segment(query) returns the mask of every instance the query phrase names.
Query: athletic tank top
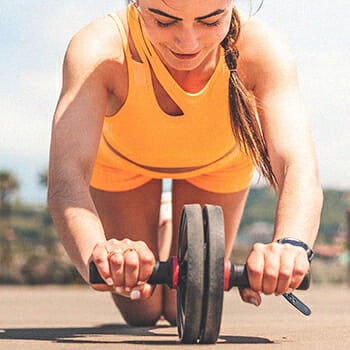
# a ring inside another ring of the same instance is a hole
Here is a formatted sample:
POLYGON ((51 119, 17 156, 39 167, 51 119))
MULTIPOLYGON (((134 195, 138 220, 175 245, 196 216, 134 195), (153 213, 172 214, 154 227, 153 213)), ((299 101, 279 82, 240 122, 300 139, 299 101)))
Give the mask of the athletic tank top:
POLYGON ((135 172, 155 177, 166 177, 183 178, 214 170, 243 156, 233 134, 230 115, 228 97, 228 86, 229 72, 225 62, 223 48, 215 69, 204 88, 196 93, 188 93, 180 87, 170 74, 156 53, 152 45, 145 34, 142 21, 134 5, 128 5, 128 26, 136 49, 142 62, 135 61, 132 57, 124 28, 120 20, 116 15, 112 15, 120 33, 122 39, 128 70, 129 88, 125 103, 115 115, 105 117, 97 162, 105 166, 123 167, 135 172), (152 72, 170 97, 181 110, 183 114, 175 116, 169 115, 160 108, 153 90, 152 77, 152 72))

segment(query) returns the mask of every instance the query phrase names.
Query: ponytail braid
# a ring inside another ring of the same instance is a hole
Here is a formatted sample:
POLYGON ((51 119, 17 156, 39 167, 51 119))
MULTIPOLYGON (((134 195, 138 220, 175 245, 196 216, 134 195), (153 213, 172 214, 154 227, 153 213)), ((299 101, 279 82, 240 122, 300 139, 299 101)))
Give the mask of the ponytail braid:
POLYGON ((240 23, 239 16, 235 7, 233 10, 230 29, 227 35, 224 39, 221 44, 225 51, 225 60, 230 72, 229 87, 229 97, 230 109, 234 134, 243 149, 251 158, 261 173, 273 187, 277 187, 277 181, 272 169, 267 149, 267 146, 257 118, 257 112, 254 100, 252 94, 247 91, 238 76, 237 71, 237 61, 239 56, 239 52, 236 46, 236 43, 240 33, 240 23))

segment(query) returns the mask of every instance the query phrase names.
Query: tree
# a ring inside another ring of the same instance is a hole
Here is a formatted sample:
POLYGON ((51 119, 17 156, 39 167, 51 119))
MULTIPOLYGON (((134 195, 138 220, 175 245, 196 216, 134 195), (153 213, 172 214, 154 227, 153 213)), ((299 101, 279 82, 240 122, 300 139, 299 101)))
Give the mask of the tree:
POLYGON ((48 170, 43 170, 43 171, 39 173, 39 183, 41 186, 46 188, 48 184, 48 170))
POLYGON ((14 174, 9 171, 4 170, 6 171, 0 171, 0 210, 6 209, 9 208, 12 200, 19 187, 19 183, 17 179, 14 174))
POLYGON ((11 241, 15 238, 15 233, 11 226, 11 202, 14 197, 14 195, 19 187, 18 181, 14 174, 9 171, 0 171, 0 265, 9 269, 11 265, 13 256, 11 241))
MULTIPOLYGON (((47 189, 48 185, 48 171, 47 169, 42 171, 39 174, 39 183, 42 187, 47 189)), ((49 212, 47 208, 43 214, 43 218, 42 221, 45 227, 52 225, 52 220, 49 212)))

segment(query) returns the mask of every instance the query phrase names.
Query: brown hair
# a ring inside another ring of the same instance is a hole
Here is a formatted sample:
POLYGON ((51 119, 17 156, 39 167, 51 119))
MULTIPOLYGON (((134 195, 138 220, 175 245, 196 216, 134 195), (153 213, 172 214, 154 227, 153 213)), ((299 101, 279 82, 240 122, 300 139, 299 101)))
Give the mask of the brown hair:
POLYGON ((258 121, 256 105, 253 95, 246 89, 239 78, 237 71, 237 61, 239 56, 239 52, 236 45, 240 32, 240 22, 239 15, 235 7, 233 10, 230 28, 227 35, 221 44, 225 51, 225 60, 230 72, 229 85, 229 99, 233 130, 235 136, 243 149, 251 158, 261 173, 273 187, 277 187, 277 181, 272 169, 266 143, 258 121))

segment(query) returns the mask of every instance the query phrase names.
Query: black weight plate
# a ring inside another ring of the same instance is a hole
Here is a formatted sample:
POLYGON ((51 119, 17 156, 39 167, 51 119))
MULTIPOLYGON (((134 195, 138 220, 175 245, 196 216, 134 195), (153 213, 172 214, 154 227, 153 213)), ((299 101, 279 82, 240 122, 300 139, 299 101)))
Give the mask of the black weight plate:
POLYGON ((205 289, 203 301, 203 305, 200 340, 200 343, 212 344, 216 342, 219 334, 221 322, 222 314, 224 291, 224 269, 225 247, 224 219, 221 207, 212 205, 206 205, 203 209, 203 218, 206 249, 205 282, 205 289))
POLYGON ((189 205, 185 205, 182 212, 179 231, 178 248, 179 276, 177 291, 177 323, 179 336, 182 342, 191 344, 197 342, 200 334, 201 325, 202 305, 204 289, 204 238, 202 212, 200 205, 194 204, 189 205))

